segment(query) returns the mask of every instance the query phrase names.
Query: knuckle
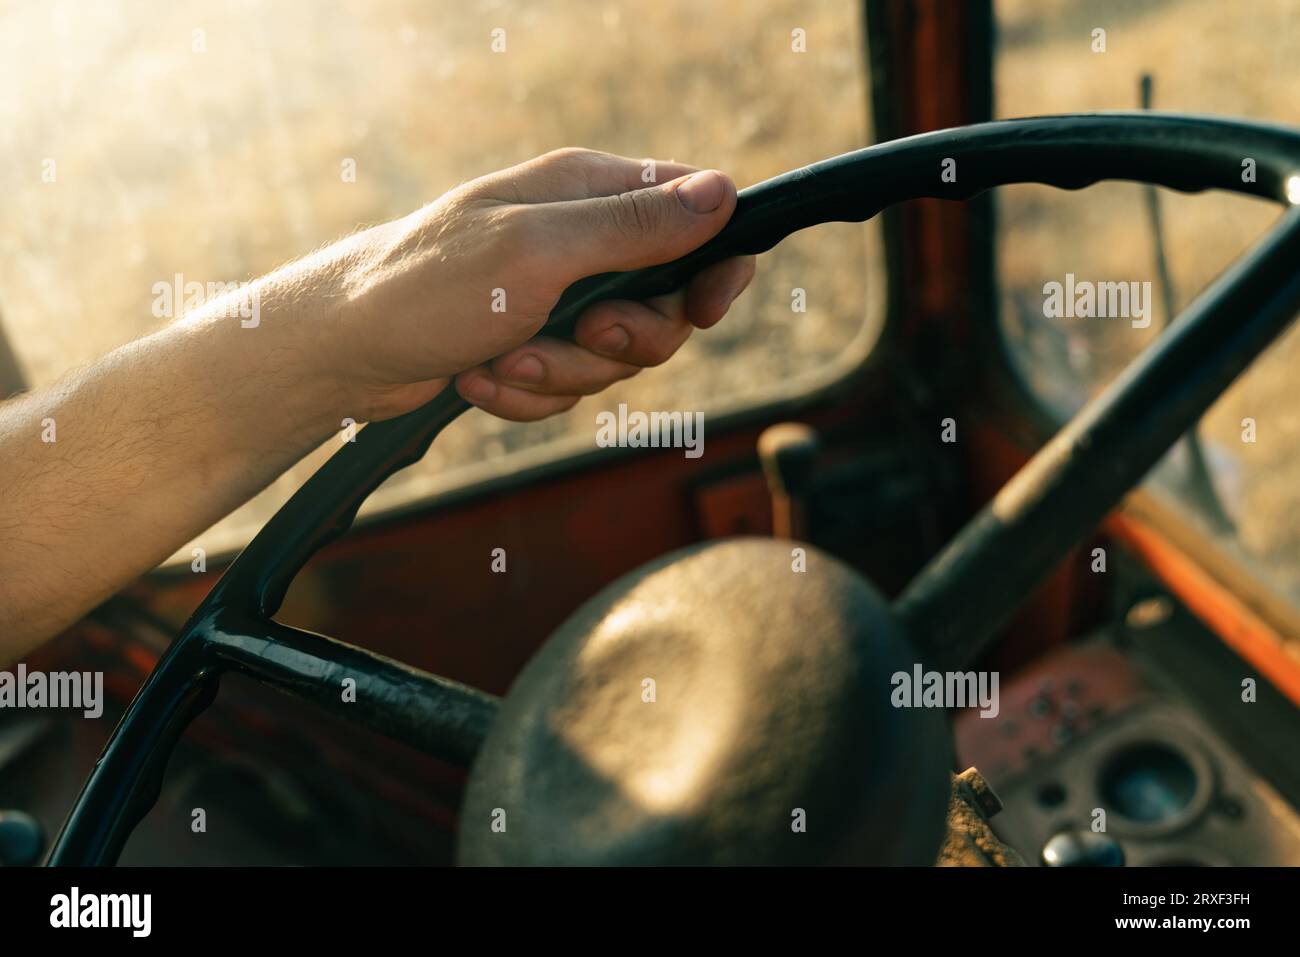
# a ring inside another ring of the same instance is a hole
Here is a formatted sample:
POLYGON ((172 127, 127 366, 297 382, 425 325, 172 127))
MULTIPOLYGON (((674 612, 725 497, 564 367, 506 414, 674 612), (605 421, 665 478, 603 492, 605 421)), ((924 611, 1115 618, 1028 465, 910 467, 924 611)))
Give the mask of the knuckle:
POLYGON ((616 227, 623 233, 631 237, 643 236, 656 233, 663 225, 663 209, 652 192, 645 190, 634 190, 613 196, 609 207, 613 212, 616 227))
POLYGON ((602 155, 598 152, 587 148, 569 146, 551 150, 539 157, 539 161, 545 165, 562 165, 589 161, 602 155))

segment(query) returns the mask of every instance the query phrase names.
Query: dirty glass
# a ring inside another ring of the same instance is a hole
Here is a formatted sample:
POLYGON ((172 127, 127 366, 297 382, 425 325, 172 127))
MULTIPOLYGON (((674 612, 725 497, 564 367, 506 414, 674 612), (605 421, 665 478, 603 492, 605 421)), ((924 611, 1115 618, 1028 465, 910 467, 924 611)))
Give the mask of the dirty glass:
MULTIPOLYGON (((1014 363, 1037 397, 1062 421, 1096 393, 1217 275, 1270 229, 1281 211, 1275 204, 1237 195, 1156 190, 1160 243, 1149 205, 1151 190, 1138 184, 1109 183, 1075 193, 1031 185, 999 190, 997 251, 1001 325, 1014 363), (1137 283, 1146 315, 1103 318, 1058 317, 1048 303, 1047 285, 1137 283), (1168 268, 1158 268, 1161 250, 1168 268)), ((1300 1, 1262 0, 1246 5, 1207 0, 996 0, 995 110, 1002 117, 1142 107, 1142 75, 1150 74, 1149 102, 1155 109, 1234 116, 1299 125, 1300 1)), ((1210 409, 1194 434, 1174 448, 1146 483, 1202 530, 1216 536, 1275 590, 1300 603, 1300 395, 1295 386, 1300 362, 1300 328, 1293 327, 1210 409)))
MULTIPOLYGON (((743 185, 867 143, 868 110, 859 4, 846 0, 779 0, 770 3, 613 0, 380 0, 280 0, 269 2, 32 1, 0 7, 0 323, 28 386, 38 386, 161 324, 151 308, 158 282, 250 279, 362 226, 405 214, 460 182, 567 144, 722 168, 743 185)), ((836 224, 793 238, 762 260, 757 278, 724 324, 694 338, 679 356, 544 424, 514 425, 472 411, 452 427, 423 462, 395 477, 370 500, 367 511, 398 507, 491 473, 595 446, 595 412, 625 402, 633 407, 718 410, 762 401, 776 389, 799 391, 840 370, 865 347, 874 304, 882 302, 874 227, 836 224), (805 290, 806 313, 791 315, 793 289, 805 290)), ((198 541, 212 554, 242 544, 334 448, 328 444, 198 541)))

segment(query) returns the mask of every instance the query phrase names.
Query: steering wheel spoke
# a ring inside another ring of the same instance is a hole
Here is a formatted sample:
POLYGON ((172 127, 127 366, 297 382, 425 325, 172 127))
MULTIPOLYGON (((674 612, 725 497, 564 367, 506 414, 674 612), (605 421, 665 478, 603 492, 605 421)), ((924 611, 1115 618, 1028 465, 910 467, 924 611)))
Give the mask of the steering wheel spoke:
POLYGON ((167 759, 188 724, 214 701, 222 674, 238 673, 431 755, 467 768, 497 714, 497 697, 436 676, 359 647, 272 621, 240 620, 228 613, 204 620, 176 641, 150 676, 113 733, 46 860, 50 866, 111 864, 116 860, 131 831, 157 800, 167 759))
POLYGON ((1025 599, 1078 542, 1111 511, 1188 429, 1192 427, 1247 365, 1291 323, 1300 307, 1300 208, 1292 208, 1270 234, 1202 293, 1106 390, 1086 406, 1045 445, 914 579, 895 603, 895 611, 920 652, 939 666, 956 669, 968 666, 1025 599))
POLYGON ((353 721, 423 752, 468 767, 496 714, 499 699, 482 691, 428 673, 363 648, 321 635, 272 622, 245 627, 224 626, 210 635, 210 653, 214 664, 312 703, 337 716, 353 721))

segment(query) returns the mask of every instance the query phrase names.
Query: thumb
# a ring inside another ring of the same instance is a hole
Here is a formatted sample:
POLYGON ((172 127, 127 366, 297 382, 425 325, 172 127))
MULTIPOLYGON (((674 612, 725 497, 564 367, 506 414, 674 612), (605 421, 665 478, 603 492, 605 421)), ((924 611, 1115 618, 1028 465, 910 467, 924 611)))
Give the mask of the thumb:
POLYGON ((736 187, 730 178, 717 170, 703 170, 657 186, 606 196, 534 206, 547 217, 545 232, 551 240, 547 245, 555 259, 554 267, 571 281, 596 273, 634 269, 671 261, 693 250, 718 233, 730 218, 736 206, 736 187))

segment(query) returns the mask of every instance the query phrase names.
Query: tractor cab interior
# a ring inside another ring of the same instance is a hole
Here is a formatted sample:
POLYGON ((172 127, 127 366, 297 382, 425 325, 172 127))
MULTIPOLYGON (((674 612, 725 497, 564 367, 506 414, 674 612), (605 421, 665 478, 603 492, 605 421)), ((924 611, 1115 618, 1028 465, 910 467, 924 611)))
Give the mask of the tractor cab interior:
MULTIPOLYGON (((889 1, 696 5, 602 3, 600 51, 563 26, 577 6, 559 4, 529 21, 554 41, 517 73, 420 53, 433 16, 411 2, 387 28, 413 38, 383 89, 411 88, 443 69, 502 106, 489 122, 450 103, 418 103, 404 124, 374 112, 318 149, 331 158, 356 137, 392 136, 388 196, 358 191, 320 204, 292 168, 277 172, 283 218, 204 246, 258 265, 432 189, 401 157, 440 152, 448 185, 486 162, 575 142, 621 153, 706 156, 748 188, 724 233, 678 263, 578 282, 558 303, 546 332, 563 336, 586 303, 657 294, 729 254, 761 252, 758 279, 730 319, 662 367, 545 424, 502 424, 452 396, 323 448, 271 489, 27 660, 34 670, 104 672, 104 716, 0 710, 0 852, 4 864, 938 864, 964 866, 1300 865, 1300 418, 1289 382, 1300 340, 1288 327, 1300 304, 1300 130, 1278 90, 1300 61, 1292 32, 1230 16, 1211 0, 1105 4, 889 1), (612 77, 629 66, 661 91, 650 101, 612 77), (687 5, 710 28, 683 33, 673 25, 687 5), (1268 85, 1240 58, 1275 55, 1268 85), (696 446, 650 440, 695 428, 696 446), (666 86, 681 115, 656 107, 666 86), (588 97, 566 97, 576 70, 588 97)), ((363 69, 330 43, 340 29, 365 40, 377 14, 343 4, 340 19, 297 33, 261 136, 307 137, 321 51, 341 77, 363 69)), ((0 384, 12 393, 80 359, 35 326, 20 283, 0 268, 0 384)), ((163 237, 140 248, 144 274, 169 271, 163 237)), ((253 202, 190 182, 200 204, 253 202)))

